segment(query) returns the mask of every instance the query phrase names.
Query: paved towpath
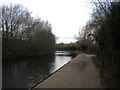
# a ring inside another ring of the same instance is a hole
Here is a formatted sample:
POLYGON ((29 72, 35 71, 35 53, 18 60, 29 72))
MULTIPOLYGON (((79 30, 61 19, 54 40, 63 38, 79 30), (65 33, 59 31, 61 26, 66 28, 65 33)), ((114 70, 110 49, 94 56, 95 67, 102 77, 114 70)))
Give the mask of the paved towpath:
POLYGON ((102 88, 101 82, 100 80, 100 76, 98 70, 93 63, 92 59, 91 61, 91 56, 93 55, 84 54, 80 54, 77 56, 72 60, 64 66, 59 70, 52 75, 48 78, 36 86, 35 88, 102 88))

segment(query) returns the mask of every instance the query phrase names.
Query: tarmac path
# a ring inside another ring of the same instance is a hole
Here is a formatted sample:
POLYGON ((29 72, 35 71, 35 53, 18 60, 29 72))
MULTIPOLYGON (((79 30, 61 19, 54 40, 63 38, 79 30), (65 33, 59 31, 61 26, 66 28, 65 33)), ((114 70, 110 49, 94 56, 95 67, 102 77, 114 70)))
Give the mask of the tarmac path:
POLYGON ((72 60, 56 72, 48 78, 39 84, 35 87, 32 89, 35 90, 35 88, 102 88, 102 86, 100 76, 98 70, 95 66, 92 60, 91 61, 91 56, 94 56, 92 55, 84 54, 80 54, 77 56, 72 60))

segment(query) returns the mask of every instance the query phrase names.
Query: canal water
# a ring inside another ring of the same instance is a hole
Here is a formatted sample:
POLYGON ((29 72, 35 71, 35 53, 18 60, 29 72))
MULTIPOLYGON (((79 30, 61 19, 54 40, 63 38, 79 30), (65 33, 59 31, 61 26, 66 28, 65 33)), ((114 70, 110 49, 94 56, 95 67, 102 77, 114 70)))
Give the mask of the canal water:
POLYGON ((44 56, 36 57, 30 57, 22 58, 10 59, 3 61, 2 76, 2 83, 3 88, 31 88, 33 87, 47 77, 57 70, 72 59, 72 58, 73 57, 69 56, 69 52, 67 51, 55 51, 57 52, 53 55, 44 56))

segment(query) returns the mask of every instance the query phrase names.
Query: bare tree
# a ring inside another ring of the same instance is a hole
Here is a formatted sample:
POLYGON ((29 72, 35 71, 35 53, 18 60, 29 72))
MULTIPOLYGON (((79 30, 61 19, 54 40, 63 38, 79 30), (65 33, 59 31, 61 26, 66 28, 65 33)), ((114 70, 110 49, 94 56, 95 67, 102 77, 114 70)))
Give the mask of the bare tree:
POLYGON ((8 6, 2 6, 2 25, 3 37, 5 37, 12 36, 10 37, 19 35, 19 33, 21 33, 24 27, 25 29, 26 26, 26 22, 27 22, 30 15, 30 11, 29 13, 28 11, 25 7, 24 9, 21 5, 15 5, 11 4, 8 6))

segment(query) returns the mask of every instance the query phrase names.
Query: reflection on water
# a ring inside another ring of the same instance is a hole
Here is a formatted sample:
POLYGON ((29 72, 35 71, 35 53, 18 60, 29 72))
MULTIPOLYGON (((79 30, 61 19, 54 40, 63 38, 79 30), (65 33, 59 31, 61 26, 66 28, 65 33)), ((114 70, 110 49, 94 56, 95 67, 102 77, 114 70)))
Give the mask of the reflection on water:
POLYGON ((56 51, 56 53, 55 54, 60 56, 61 55, 69 55, 70 53, 70 51, 56 51))
POLYGON ((37 83, 41 81, 52 73, 54 72, 62 66, 71 60, 71 57, 69 56, 59 56, 59 53, 62 54, 62 53, 64 54, 68 52, 55 52, 57 53, 54 55, 43 56, 39 57, 25 58, 14 59, 10 60, 11 59, 7 60, 3 60, 3 71, 2 76, 3 74, 3 81, 2 79, 3 83, 1 84, 3 84, 3 88, 30 88, 37 84, 37 83))

